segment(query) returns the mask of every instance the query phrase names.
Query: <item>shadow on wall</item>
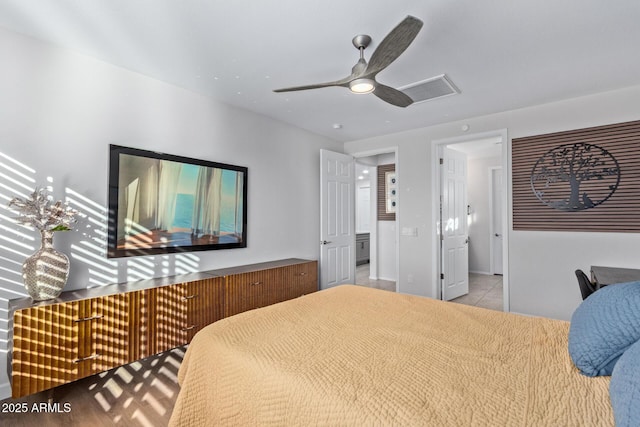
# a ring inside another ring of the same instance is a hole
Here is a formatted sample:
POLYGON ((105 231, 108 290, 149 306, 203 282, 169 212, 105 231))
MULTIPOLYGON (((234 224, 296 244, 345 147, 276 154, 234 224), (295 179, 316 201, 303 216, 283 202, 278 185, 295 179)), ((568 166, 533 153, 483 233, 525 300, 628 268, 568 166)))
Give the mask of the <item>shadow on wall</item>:
MULTIPOLYGON (((70 256, 71 270, 68 282, 73 281, 73 289, 85 288, 199 271, 200 267, 200 258, 194 254, 177 254, 117 259, 107 259, 107 208, 100 203, 86 197, 69 187, 64 187, 64 201, 79 212, 79 219, 73 231, 56 234, 56 248, 70 256)), ((8 202, 15 197, 25 198, 34 191, 35 186, 43 186, 36 180, 40 175, 36 170, 0 151, 0 351, 7 348, 10 327, 8 307, 9 300, 28 296, 22 281, 22 265, 26 258, 33 254, 40 247, 40 240, 34 228, 18 224, 14 219, 15 215, 7 206, 8 202)), ((49 192, 54 191, 54 178, 46 177, 49 192)))

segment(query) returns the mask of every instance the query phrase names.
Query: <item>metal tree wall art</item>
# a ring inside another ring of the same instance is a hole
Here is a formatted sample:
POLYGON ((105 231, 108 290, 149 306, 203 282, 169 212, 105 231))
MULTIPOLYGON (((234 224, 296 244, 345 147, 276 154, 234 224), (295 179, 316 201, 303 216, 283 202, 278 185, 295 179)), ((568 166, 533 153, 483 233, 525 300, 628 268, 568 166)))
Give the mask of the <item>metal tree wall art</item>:
POLYGON ((511 188, 513 223, 513 230, 546 231, 640 233, 640 140, 640 120, 634 121, 511 138, 511 188))
POLYGON ((535 163, 531 175, 531 187, 536 197, 544 204, 561 211, 579 211, 593 208, 601 204, 611 197, 618 187, 620 180, 620 168, 616 158, 609 152, 600 146, 584 143, 573 143, 558 146, 548 151, 535 163))

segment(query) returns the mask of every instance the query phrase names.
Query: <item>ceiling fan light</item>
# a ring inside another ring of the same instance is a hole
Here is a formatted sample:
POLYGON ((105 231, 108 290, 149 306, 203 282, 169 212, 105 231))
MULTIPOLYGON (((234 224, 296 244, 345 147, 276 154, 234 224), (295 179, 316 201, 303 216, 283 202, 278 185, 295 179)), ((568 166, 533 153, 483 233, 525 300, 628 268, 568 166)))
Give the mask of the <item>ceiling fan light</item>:
POLYGON ((365 94, 373 92, 375 89, 375 81, 371 79, 361 78, 363 79, 356 79, 349 83, 349 87, 352 92, 358 94, 365 94))

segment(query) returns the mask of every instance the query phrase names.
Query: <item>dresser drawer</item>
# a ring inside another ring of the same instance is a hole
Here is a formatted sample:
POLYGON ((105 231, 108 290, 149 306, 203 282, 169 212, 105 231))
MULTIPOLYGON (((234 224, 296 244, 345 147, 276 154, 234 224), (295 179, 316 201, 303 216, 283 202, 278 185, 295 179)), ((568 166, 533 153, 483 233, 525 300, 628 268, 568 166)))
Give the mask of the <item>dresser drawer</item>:
POLYGON ((269 269, 229 275, 226 278, 226 297, 225 302, 228 316, 295 298, 305 294, 317 291, 318 286, 317 277, 317 261, 309 261, 269 269))
POLYGON ((280 269, 265 270, 231 275, 226 278, 226 300, 227 316, 237 314, 249 310, 262 307, 276 302, 279 296, 277 284, 281 275, 280 269))
POLYGON ((205 326, 223 317, 224 308, 224 283, 222 278, 211 278, 153 289, 150 307, 150 314, 155 319, 154 326, 150 332, 150 339, 152 343, 152 353, 159 353, 188 343, 197 332, 205 326))
POLYGON ((128 361, 128 307, 126 294, 110 296, 38 307, 25 308, 14 313, 14 326, 12 360, 12 391, 14 398, 44 390, 115 367, 128 361))
POLYGON ((286 268, 284 285, 286 289, 283 295, 284 299, 289 299, 296 298, 303 295, 318 291, 317 268, 317 261, 289 266, 286 268))

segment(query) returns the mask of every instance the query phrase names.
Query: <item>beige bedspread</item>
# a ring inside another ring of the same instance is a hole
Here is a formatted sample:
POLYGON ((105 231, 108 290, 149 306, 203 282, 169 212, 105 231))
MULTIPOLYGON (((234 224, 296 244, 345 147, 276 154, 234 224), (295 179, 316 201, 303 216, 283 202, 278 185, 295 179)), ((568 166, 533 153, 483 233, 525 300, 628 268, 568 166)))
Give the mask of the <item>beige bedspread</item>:
POLYGON ((355 286, 340 286, 293 300, 234 316, 209 325, 195 336, 187 351, 179 373, 181 389, 171 420, 171 426, 258 425, 337 425, 530 426, 603 426, 614 425, 608 394, 609 377, 590 378, 580 375, 567 354, 568 322, 522 316, 355 286))

